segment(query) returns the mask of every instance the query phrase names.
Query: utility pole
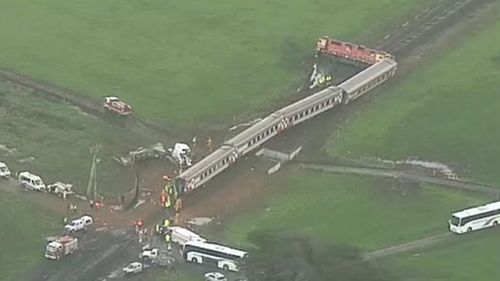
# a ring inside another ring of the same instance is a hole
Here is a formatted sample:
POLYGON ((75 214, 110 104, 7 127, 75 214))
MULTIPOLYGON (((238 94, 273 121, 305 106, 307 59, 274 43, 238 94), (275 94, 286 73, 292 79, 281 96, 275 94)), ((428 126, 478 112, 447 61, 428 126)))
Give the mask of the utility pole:
POLYGON ((92 156, 90 171, 89 179, 87 189, 86 195, 87 199, 92 200, 95 202, 97 201, 97 175, 96 173, 98 161, 97 155, 101 145, 97 145, 97 144, 90 148, 90 149, 92 156))

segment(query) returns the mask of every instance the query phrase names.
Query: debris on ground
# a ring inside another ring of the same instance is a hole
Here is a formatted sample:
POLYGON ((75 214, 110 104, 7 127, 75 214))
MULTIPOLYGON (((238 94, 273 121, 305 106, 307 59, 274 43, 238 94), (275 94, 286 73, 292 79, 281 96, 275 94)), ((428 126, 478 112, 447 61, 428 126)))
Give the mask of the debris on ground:
POLYGON ((214 218, 206 217, 196 217, 188 220, 188 224, 192 225, 201 226, 206 225, 210 223, 214 220, 214 218))
POLYGON ((165 159, 169 156, 167 151, 162 143, 157 143, 152 145, 144 147, 140 147, 136 149, 129 152, 128 155, 119 157, 113 157, 113 159, 117 161, 121 166, 128 167, 133 166, 136 161, 142 161, 158 159, 165 159))

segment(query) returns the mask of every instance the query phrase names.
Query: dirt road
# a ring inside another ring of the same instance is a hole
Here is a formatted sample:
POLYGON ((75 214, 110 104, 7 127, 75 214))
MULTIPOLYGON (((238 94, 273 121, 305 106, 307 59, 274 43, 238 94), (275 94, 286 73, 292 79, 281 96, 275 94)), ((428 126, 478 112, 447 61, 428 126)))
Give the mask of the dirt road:
POLYGON ((459 181, 455 180, 447 179, 425 175, 417 174, 410 172, 396 170, 375 168, 358 167, 320 164, 295 162, 302 168, 312 170, 334 173, 362 175, 368 176, 389 178, 406 180, 414 182, 434 184, 440 186, 466 191, 479 193, 493 197, 496 199, 500 198, 500 188, 496 188, 476 183, 459 181))
POLYGON ((418 240, 402 244, 389 247, 371 252, 364 255, 365 260, 368 260, 402 253, 409 252, 428 247, 446 241, 456 240, 460 237, 451 233, 446 233, 432 236, 428 237, 418 240))

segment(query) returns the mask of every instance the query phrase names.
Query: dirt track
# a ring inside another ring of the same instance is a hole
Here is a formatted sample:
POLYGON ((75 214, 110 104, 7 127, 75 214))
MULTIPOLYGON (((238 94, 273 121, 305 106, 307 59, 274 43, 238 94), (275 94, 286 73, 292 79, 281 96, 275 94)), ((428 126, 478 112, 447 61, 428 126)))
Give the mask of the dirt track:
POLYGON ((364 255, 365 260, 368 260, 402 253, 407 252, 413 251, 424 248, 446 241, 454 240, 458 239, 457 235, 450 233, 445 233, 443 234, 435 235, 418 240, 377 250, 368 253, 364 255))
POLYGON ((494 197, 496 199, 500 198, 500 188, 495 188, 481 184, 441 178, 432 176, 417 174, 410 172, 389 169, 371 168, 334 165, 328 165, 312 163, 305 163, 297 162, 301 168, 326 172, 345 174, 351 174, 398 179, 421 183, 426 183, 433 184, 450 188, 454 188, 460 190, 479 193, 494 197))

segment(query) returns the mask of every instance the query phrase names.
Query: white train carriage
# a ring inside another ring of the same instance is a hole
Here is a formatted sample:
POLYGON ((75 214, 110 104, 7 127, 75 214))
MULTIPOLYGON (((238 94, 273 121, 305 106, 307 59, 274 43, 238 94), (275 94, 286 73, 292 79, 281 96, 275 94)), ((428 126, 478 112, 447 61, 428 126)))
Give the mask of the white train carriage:
POLYGON ((183 172, 174 179, 174 186, 179 193, 183 193, 188 192, 202 185, 216 175, 223 171, 230 165, 235 162, 238 157, 237 152, 232 146, 222 146, 204 158, 200 161, 183 172))
POLYGON ((282 130, 286 129, 287 125, 281 116, 277 115, 273 113, 245 130, 224 143, 224 145, 231 146, 237 150, 239 155, 243 155, 253 150, 273 137, 282 130))
POLYGON ((339 87, 332 86, 296 102, 277 111, 273 114, 284 116, 281 118, 287 122, 288 126, 292 126, 309 119, 342 103, 343 99, 343 91, 339 87))
POLYGON ((394 76, 397 68, 397 62, 391 59, 385 59, 367 68, 339 85, 338 87, 344 90, 346 95, 344 99, 344 103, 348 103, 358 98, 380 84, 384 82, 394 76))
POLYGON ((338 86, 332 86, 285 107, 271 114, 265 118, 224 143, 221 147, 179 175, 174 181, 174 185, 180 193, 184 193, 199 187, 224 170, 233 163, 240 157, 255 149, 282 131, 288 128, 313 117, 342 103, 347 103, 359 97, 390 78, 394 76, 398 64, 393 59, 384 59, 359 73, 338 86))

